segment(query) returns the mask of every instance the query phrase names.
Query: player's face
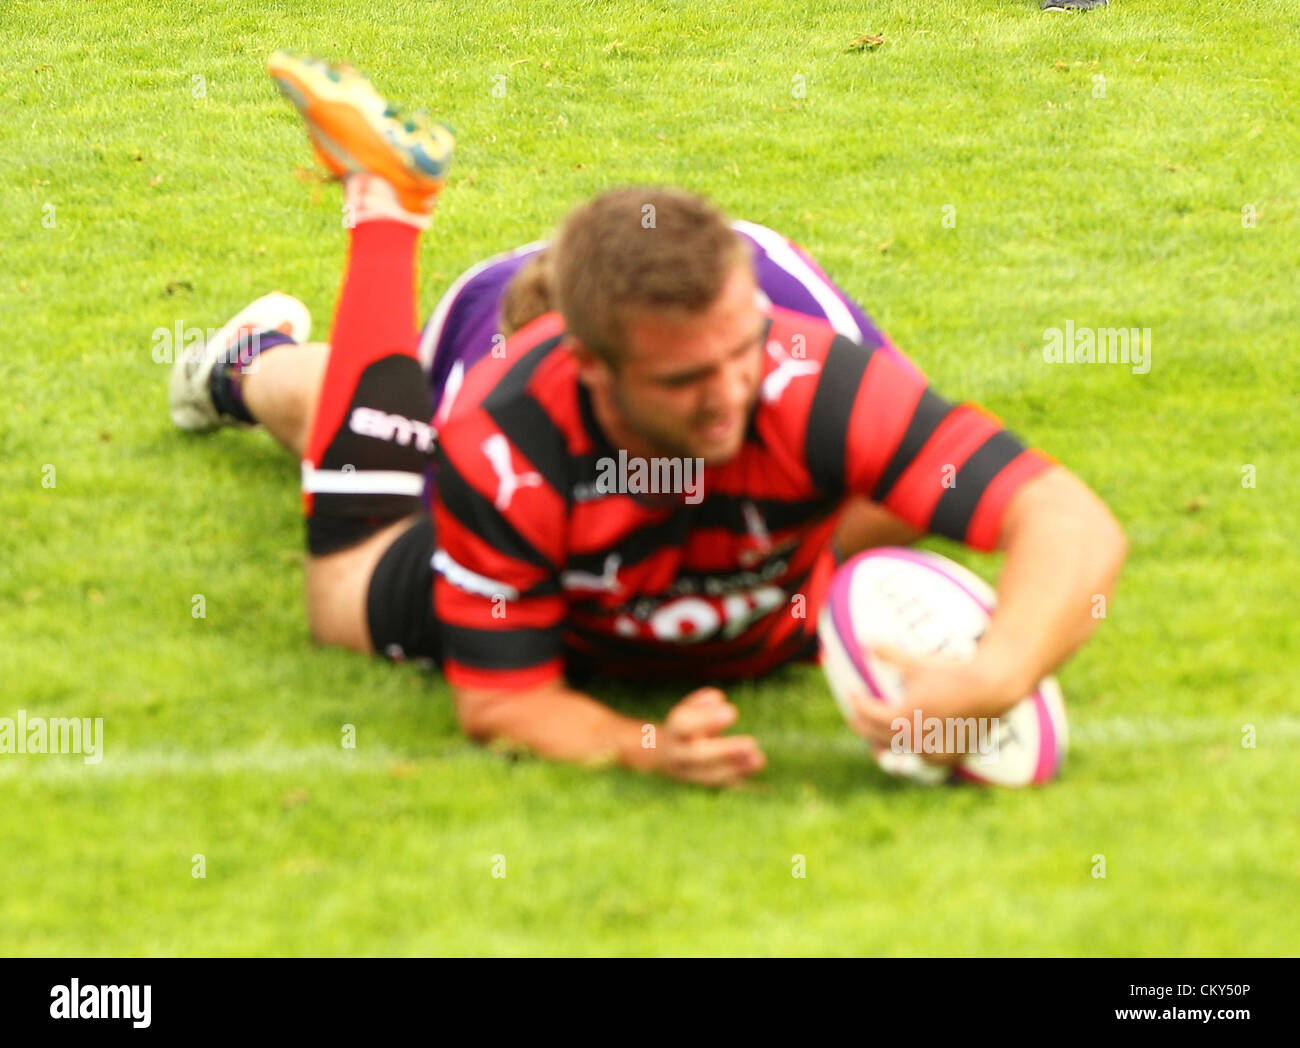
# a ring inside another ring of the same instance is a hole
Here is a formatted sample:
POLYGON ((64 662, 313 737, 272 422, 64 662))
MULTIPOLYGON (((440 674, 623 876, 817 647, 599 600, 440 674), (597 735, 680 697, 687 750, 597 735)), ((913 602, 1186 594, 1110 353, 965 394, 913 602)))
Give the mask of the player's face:
POLYGON ((740 450, 757 396, 763 371, 765 318, 758 305, 755 279, 750 265, 735 266, 713 306, 700 314, 639 314, 628 325, 628 345, 617 370, 609 375, 609 397, 623 424, 664 455, 704 459, 706 464, 718 464, 735 457, 740 450))

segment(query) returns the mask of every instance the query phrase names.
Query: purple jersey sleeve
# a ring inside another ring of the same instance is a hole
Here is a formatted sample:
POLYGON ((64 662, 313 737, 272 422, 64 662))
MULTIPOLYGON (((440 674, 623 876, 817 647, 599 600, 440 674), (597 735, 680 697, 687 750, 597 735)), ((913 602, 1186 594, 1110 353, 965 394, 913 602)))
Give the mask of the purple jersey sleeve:
POLYGON ((754 223, 735 221, 732 226, 755 246, 755 268, 760 288, 774 305, 826 320, 840 333, 855 341, 881 350, 917 375, 921 372, 882 332, 860 306, 827 276, 806 252, 774 230, 754 223))
POLYGON ((459 277, 442 297, 422 332, 417 353, 430 382, 435 414, 454 368, 459 363, 463 372, 492 350, 494 336, 500 332, 500 305, 506 289, 515 274, 528 260, 546 245, 539 241, 492 257, 474 266, 459 277))

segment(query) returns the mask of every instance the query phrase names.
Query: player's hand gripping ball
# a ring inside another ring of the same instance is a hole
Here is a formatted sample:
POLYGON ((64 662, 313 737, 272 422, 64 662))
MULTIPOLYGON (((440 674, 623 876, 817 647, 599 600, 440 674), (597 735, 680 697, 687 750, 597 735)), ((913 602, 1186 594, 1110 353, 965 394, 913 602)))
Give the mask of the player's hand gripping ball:
MULTIPOLYGON (((891 648, 914 655, 935 654, 970 659, 995 607, 996 594, 985 582, 960 565, 936 554, 904 548, 881 548, 857 554, 836 570, 819 618, 822 666, 840 709, 851 725, 856 716, 852 695, 857 694, 888 705, 899 705, 903 694, 902 673, 872 652, 876 648, 891 648)), ((1014 787, 1049 781, 1059 770, 1067 748, 1067 725, 1062 695, 1054 678, 1049 675, 1025 698, 995 719, 980 725, 972 717, 954 725, 911 725, 900 735, 906 744, 874 749, 875 760, 886 772, 926 783, 938 783, 953 776, 970 781, 1014 787), (949 766, 927 762, 917 752, 929 730, 966 732, 965 755, 949 766)))

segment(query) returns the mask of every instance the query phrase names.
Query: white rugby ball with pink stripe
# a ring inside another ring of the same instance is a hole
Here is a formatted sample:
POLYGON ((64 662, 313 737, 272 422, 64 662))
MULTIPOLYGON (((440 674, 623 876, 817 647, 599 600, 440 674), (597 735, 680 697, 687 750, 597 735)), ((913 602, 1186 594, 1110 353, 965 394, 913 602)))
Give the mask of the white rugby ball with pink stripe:
MULTIPOLYGON (((841 711, 851 722, 855 715, 849 695, 856 692, 890 704, 899 703, 903 689, 901 672, 871 654, 868 647, 885 645, 913 654, 943 654, 958 658, 971 658, 996 603, 996 594, 983 580, 950 559, 924 551, 893 547, 868 550, 849 559, 833 576, 819 620, 822 666, 841 711)), ((976 734, 973 723, 948 729, 965 730, 980 744, 954 765, 951 774, 969 781, 1015 787, 1048 781, 1057 773, 1067 749, 1068 733, 1063 698, 1054 677, 1048 676, 1026 697, 976 734)), ((922 760, 916 753, 882 749, 874 753, 878 764, 887 772, 930 784, 948 779, 950 771, 922 760)), ((923 734, 930 726, 915 725, 923 734)))

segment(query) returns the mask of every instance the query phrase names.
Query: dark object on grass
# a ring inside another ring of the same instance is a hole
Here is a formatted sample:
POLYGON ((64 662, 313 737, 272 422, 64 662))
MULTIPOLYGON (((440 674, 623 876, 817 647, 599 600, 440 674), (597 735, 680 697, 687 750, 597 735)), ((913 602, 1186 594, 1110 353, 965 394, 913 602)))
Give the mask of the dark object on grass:
POLYGON ((1108 0, 1044 0, 1041 6, 1041 10, 1088 10, 1108 6, 1108 0))

